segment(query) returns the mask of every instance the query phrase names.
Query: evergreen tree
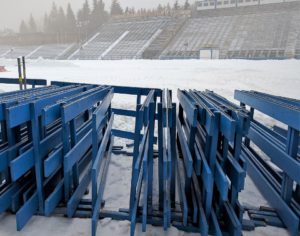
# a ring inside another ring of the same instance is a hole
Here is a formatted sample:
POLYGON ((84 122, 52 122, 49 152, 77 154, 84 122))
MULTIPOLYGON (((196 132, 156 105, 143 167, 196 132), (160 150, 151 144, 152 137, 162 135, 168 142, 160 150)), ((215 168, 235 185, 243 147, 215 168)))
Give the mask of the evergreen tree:
POLYGON ((178 10, 179 8, 178 0, 176 0, 173 7, 174 10, 178 10))
POLYGON ((66 16, 66 24, 65 22, 66 31, 70 34, 72 34, 76 32, 76 19, 70 3, 68 3, 67 11, 66 16))
POLYGON ((111 15, 119 15, 123 14, 123 10, 118 1, 119 0, 112 0, 111 11, 111 15))
POLYGON ((48 15, 46 12, 44 16, 43 29, 45 33, 49 33, 49 20, 48 15))
POLYGON ((89 24, 91 29, 93 30, 97 28, 101 25, 107 20, 108 16, 107 12, 105 10, 105 5, 102 0, 96 1, 98 0, 95 0, 93 4, 93 9, 91 13, 90 20, 90 24, 89 24))
POLYGON ((31 13, 29 21, 29 29, 28 29, 30 33, 36 33, 37 31, 37 26, 35 21, 31 13))
POLYGON ((66 31, 66 19, 64 11, 62 7, 59 7, 57 18, 57 20, 56 20, 58 28, 57 27, 58 35, 58 36, 60 40, 60 42, 64 42, 65 41, 66 31))
POLYGON ((136 13, 135 8, 133 6, 130 11, 132 15, 135 15, 136 13))
POLYGON ((159 4, 157 8, 158 15, 159 14, 161 14, 163 10, 163 8, 161 4, 159 4))
POLYGON ((56 4, 53 2, 51 11, 48 20, 49 18, 49 33, 53 33, 51 34, 57 33, 58 29, 59 29, 59 25, 60 25, 57 19, 58 19, 58 10, 56 4))
POLYGON ((57 17, 57 21, 59 24, 59 29, 62 33, 66 28, 66 17, 64 11, 62 7, 60 7, 58 13, 57 17))
POLYGON ((190 4, 188 0, 186 0, 185 4, 184 5, 184 10, 186 10, 190 9, 190 4))
POLYGON ((83 10, 81 9, 79 9, 77 13, 77 20, 78 22, 82 22, 84 17, 83 16, 83 10))
POLYGON ((166 8, 169 10, 171 10, 171 7, 169 3, 168 2, 166 8))
POLYGON ((128 15, 129 13, 129 7, 127 6, 125 10, 125 14, 128 15))
POLYGON ((171 15, 171 7, 169 3, 167 3, 166 10, 166 15, 171 15))
POLYGON ((20 25, 19 32, 21 34, 27 34, 28 32, 28 28, 24 20, 23 19, 20 25))
POLYGON ((81 13, 81 19, 79 19, 80 21, 87 22, 89 21, 91 12, 90 7, 88 1, 89 0, 85 0, 85 1, 82 8, 81 13))
POLYGON ((93 8, 92 12, 95 12, 98 6, 98 1, 97 0, 93 0, 93 8))

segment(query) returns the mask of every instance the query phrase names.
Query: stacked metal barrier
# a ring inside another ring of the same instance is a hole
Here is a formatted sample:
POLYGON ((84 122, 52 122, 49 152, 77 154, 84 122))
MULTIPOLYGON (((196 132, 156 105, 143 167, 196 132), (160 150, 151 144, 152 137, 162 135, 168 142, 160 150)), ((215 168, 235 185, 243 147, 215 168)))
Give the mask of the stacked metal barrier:
POLYGON ((249 122, 247 114, 243 109, 236 108, 232 103, 212 92, 208 91, 203 92, 197 91, 186 91, 178 90, 177 94, 179 101, 179 112, 177 120, 178 150, 180 155, 177 158, 177 164, 178 190, 183 213, 183 218, 182 222, 183 226, 192 225, 197 227, 201 235, 208 235, 209 232, 215 235, 221 235, 224 233, 231 235, 241 235, 242 225, 242 216, 243 210, 238 200, 238 194, 244 187, 244 182, 246 175, 246 164, 244 159, 240 156, 242 140, 243 135, 247 132, 249 122))
MULTIPOLYGON (((156 116, 163 113, 156 112, 157 101, 162 95, 162 91, 158 89, 113 86, 113 92, 109 93, 94 113, 98 115, 98 118, 93 119, 92 130, 89 136, 93 140, 92 151, 93 159, 91 172, 92 184, 92 194, 91 205, 86 201, 80 200, 85 188, 81 188, 80 193, 72 196, 78 204, 73 206, 69 212, 69 202, 67 208, 68 216, 83 217, 92 217, 92 235, 96 235, 97 229, 98 219, 107 217, 118 220, 127 220, 131 222, 131 235, 134 235, 136 222, 142 222, 144 232, 147 223, 160 222, 150 220, 154 206, 152 199, 153 193, 153 159, 156 154, 154 152, 154 146, 158 139, 155 133, 155 124, 157 119, 162 120, 156 116), (123 154, 127 156, 132 156, 132 171, 131 180, 130 201, 127 209, 119 209, 118 211, 106 210, 103 205, 104 201, 103 197, 109 164, 110 157, 113 152, 116 155, 123 154), (128 110, 115 107, 111 107, 111 101, 113 94, 123 94, 136 96, 136 110, 128 110), (135 127, 133 131, 128 131, 112 128, 113 116, 125 116, 135 118, 135 127), (123 151, 118 146, 114 147, 113 137, 116 137, 133 141, 133 153, 123 151), (97 145, 99 137, 103 136, 101 144, 97 145), (107 123, 106 129, 103 133, 103 124, 107 123), (110 113, 102 113, 110 107, 110 113)), ((69 86, 73 83, 53 82, 52 84, 63 86, 69 86)), ((72 169, 72 165, 65 163, 64 167, 70 172, 72 169)), ((80 149, 74 149, 74 154, 82 151, 82 146, 80 149)), ((69 186, 69 181, 66 182, 60 186, 69 186)), ((81 182, 89 182, 84 180, 81 182)), ((75 165, 75 162, 70 163, 75 165)), ((86 174, 86 178, 89 178, 86 174)))
MULTIPOLYGON (((240 107, 211 91, 177 90, 179 110, 176 114, 176 104, 172 99, 172 91, 159 89, 111 86, 88 85, 59 82, 53 82, 51 86, 0 94, 0 171, 1 175, 0 194, 0 213, 9 210, 16 213, 17 229, 21 230, 34 213, 47 216, 58 213, 71 217, 84 217, 91 218, 91 231, 93 236, 97 234, 98 219, 105 218, 131 221, 130 236, 135 234, 137 221, 142 223, 142 231, 146 231, 147 224, 160 225, 166 230, 172 225, 184 231, 201 233, 201 235, 241 235, 243 223, 243 208, 239 202, 239 192, 243 190, 248 164, 250 174, 258 186, 264 193, 292 234, 299 231, 299 191, 299 141, 300 101, 253 92, 237 91, 235 97, 243 103, 240 107), (130 196, 128 207, 114 211, 105 209, 104 193, 112 154, 128 156, 132 161, 130 196), (263 112, 290 126, 287 133, 279 128, 273 131, 253 119, 254 108, 263 112), (131 110, 111 106, 114 94, 136 95, 136 108, 131 110), (134 118, 134 131, 120 130, 113 126, 114 121, 119 115, 134 118), (130 140, 133 151, 127 151, 115 145, 114 137, 130 140), (250 145, 250 140, 259 148, 266 153, 281 170, 275 169, 250 145), (83 198, 88 189, 91 193, 91 199, 83 198), (245 104, 252 106, 250 112, 246 110, 245 104), (155 193, 154 189, 158 189, 158 198, 154 197, 155 193)), ((274 214, 266 215, 275 222, 274 214)))
MULTIPOLYGON (((52 86, 9 93, 1 94, 1 145, 0 158, 2 179, 0 197, 1 212, 10 209, 16 213, 17 230, 21 230, 33 214, 50 215, 60 202, 66 202, 68 216, 72 216, 91 179, 91 170, 90 165, 92 158, 91 150, 92 142, 92 119, 99 119, 98 113, 92 114, 99 106, 102 100, 112 92, 111 87, 90 85, 71 85, 63 87, 52 86)), ((104 113, 110 113, 107 109, 104 113)))
POLYGON ((248 135, 243 146, 242 156, 248 161, 248 172, 263 195, 277 212, 291 235, 299 235, 300 227, 300 155, 299 143, 300 119, 300 101, 293 99, 275 96, 254 91, 242 91, 236 90, 234 98, 240 101, 242 107, 250 106, 251 123, 248 135), (286 131, 277 128, 273 130, 268 127, 254 118, 254 110, 258 111, 282 123, 287 127, 286 131), (264 155, 260 154, 262 150, 264 155))

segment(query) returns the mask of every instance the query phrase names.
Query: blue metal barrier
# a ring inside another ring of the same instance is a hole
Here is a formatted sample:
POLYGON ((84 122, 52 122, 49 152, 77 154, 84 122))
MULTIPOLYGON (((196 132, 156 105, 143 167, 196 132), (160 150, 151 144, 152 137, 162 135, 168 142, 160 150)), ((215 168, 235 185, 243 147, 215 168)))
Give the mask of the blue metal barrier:
POLYGON ((103 198, 104 191, 110 159, 114 142, 114 138, 111 134, 113 121, 113 114, 111 114, 111 101, 113 97, 113 90, 111 90, 101 104, 93 113, 93 155, 91 175, 92 175, 92 236, 96 235, 97 224, 98 222, 100 209, 103 198), (99 185, 98 182, 98 176, 100 175, 99 185), (103 170, 102 172, 99 170, 103 170))
POLYGON ((1 127, 0 148, 0 213, 9 210, 16 213, 17 229, 21 230, 35 213, 49 216, 58 212, 69 217, 84 217, 91 218, 91 231, 93 236, 97 234, 98 219, 107 217, 117 220, 130 220, 130 236, 135 234, 137 222, 142 223, 142 232, 146 231, 147 224, 160 225, 166 230, 172 225, 183 231, 219 235, 241 235, 243 226, 253 229, 257 225, 264 220, 268 220, 271 225, 281 226, 280 217, 292 234, 298 232, 300 211, 299 164, 299 101, 256 92, 237 91, 236 96, 242 103, 240 107, 211 91, 178 90, 177 95, 179 103, 177 115, 176 103, 172 101, 172 91, 148 88, 82 84, 54 81, 51 86, 0 94, 0 123, 1 127), (106 210, 104 195, 111 157, 122 155, 132 159, 130 198, 127 209, 121 208, 116 211, 106 210), (254 220, 243 221, 243 208, 239 202, 238 197, 243 188, 247 169, 271 203, 279 212, 270 212, 261 220, 259 210, 251 209, 248 212, 254 220), (253 118, 255 108, 288 125, 288 130, 270 129, 253 118), (111 105, 115 94, 135 95, 135 109, 129 110, 111 105), (118 116, 126 116, 134 119, 134 131, 121 130, 113 125, 118 116), (273 168, 258 154, 252 143, 268 155, 273 163, 279 167, 280 171, 273 168), (115 137, 129 140, 128 148, 133 151, 125 151, 122 146, 116 146, 115 137), (91 184, 91 197, 87 199, 83 197, 91 184), (158 190, 158 199, 154 197, 156 186, 158 190), (246 111, 246 104, 251 106, 250 111, 246 111), (156 165, 158 172, 153 171, 156 165))
POLYGON ((242 107, 250 106, 251 122, 250 129, 244 144, 242 154, 247 161, 249 168, 249 174, 264 196, 277 211, 281 219, 289 231, 291 235, 298 235, 300 226, 299 220, 300 214, 300 196, 299 198, 300 184, 299 139, 300 121, 300 101, 298 100, 271 95, 254 91, 243 91, 235 90, 235 99, 240 101, 242 107), (255 109, 272 118, 281 122, 288 127, 285 133, 285 137, 272 130, 265 125, 257 121, 254 116, 255 109), (270 158, 271 162, 279 168, 279 170, 275 168, 259 155, 257 149, 261 150, 270 158))
MULTIPOLYGON (((83 108, 78 109, 77 105, 82 101, 84 106, 89 106, 87 102, 95 101, 90 105, 89 109, 93 109, 93 105, 99 102, 109 92, 109 87, 98 87, 99 92, 92 86, 69 85, 71 86, 59 87, 55 86, 18 92, 14 95, 11 93, 1 94, 2 129, 3 141, 8 140, 4 144, 1 153, 1 174, 5 176, 3 187, 4 191, 0 198, 3 211, 11 207, 16 214, 17 224, 17 229, 21 230, 34 213, 38 213, 48 215, 54 210, 55 206, 59 203, 63 188, 59 171, 62 167, 63 153, 62 136, 67 136, 62 127, 60 122, 61 118, 70 119, 69 110, 71 106, 75 101, 75 110, 70 113, 75 114, 77 119, 73 127, 72 138, 76 137, 79 140, 86 136, 89 125, 84 126, 85 119, 86 114, 81 115, 83 108), (19 182, 24 183, 29 189, 17 187, 19 182), (35 175, 35 181, 32 181, 32 175, 35 175), (26 180, 31 179, 31 185, 26 180), (59 111, 56 110, 52 107, 58 107, 59 111), (23 201, 19 200, 23 194, 23 201), (92 96, 89 90, 93 91, 92 96), (85 93, 86 96, 82 98, 85 93)), ((72 198, 67 205, 69 215, 71 215, 76 207, 76 203, 81 197, 77 188, 72 194, 72 198)), ((78 167, 82 170, 84 165, 80 166, 81 162, 78 167)), ((88 178, 84 178, 85 181, 80 181, 86 183, 88 178)))
POLYGON ((179 101, 179 112, 177 121, 178 141, 178 148, 181 158, 177 158, 178 165, 179 185, 181 189, 181 204, 185 210, 183 222, 184 226, 188 224, 188 215, 191 215, 194 224, 197 224, 199 232, 203 235, 208 235, 209 231, 214 232, 218 235, 225 232, 231 235, 241 235, 242 223, 242 209, 238 200, 238 194, 244 187, 244 182, 246 175, 245 168, 246 170, 245 161, 240 158, 242 138, 247 131, 248 118, 247 113, 243 110, 234 106, 229 101, 210 91, 201 92, 197 91, 184 91, 178 90, 177 94, 179 101), (218 221, 221 215, 227 215, 225 225, 223 221, 218 221))

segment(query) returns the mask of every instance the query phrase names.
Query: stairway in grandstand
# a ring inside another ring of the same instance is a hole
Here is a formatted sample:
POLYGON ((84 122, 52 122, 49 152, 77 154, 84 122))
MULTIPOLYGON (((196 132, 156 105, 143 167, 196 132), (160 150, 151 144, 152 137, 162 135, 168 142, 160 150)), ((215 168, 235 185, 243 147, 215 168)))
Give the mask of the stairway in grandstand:
POLYGON ((187 18, 175 18, 171 21, 170 21, 163 31, 160 34, 147 48, 143 53, 142 58, 147 59, 158 59, 161 54, 163 51, 178 32, 185 23, 186 19, 187 18))

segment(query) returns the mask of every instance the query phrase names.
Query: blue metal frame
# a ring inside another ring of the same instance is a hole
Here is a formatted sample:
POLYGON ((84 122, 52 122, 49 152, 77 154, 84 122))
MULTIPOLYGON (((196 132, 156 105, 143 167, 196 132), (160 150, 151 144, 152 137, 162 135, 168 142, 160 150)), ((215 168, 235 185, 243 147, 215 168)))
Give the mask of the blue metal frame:
POLYGON ((243 91, 235 90, 235 99, 240 101, 242 107, 246 107, 246 105, 250 107, 251 121, 250 129, 244 144, 242 153, 249 166, 249 174, 265 197, 269 202, 277 211, 281 219, 287 228, 291 235, 298 235, 300 227, 300 198, 296 191, 299 191, 300 181, 299 143, 300 117, 300 101, 295 99, 281 97, 254 91, 243 91), (254 115, 255 109, 287 125, 288 128, 283 135, 272 130, 263 124, 255 120, 254 115), (270 159, 281 171, 276 170, 257 154, 256 148, 258 148, 271 158, 270 159), (252 143, 256 145, 254 149, 252 143), (297 187, 294 189, 294 184, 297 187))
MULTIPOLYGON (((108 217, 118 220, 130 220, 130 235, 134 235, 137 221, 142 223, 142 232, 146 231, 147 224, 161 225, 166 231, 171 225, 189 232, 198 232, 202 235, 241 235, 243 209, 238 200, 239 192, 243 190, 248 164, 250 173, 273 205, 278 202, 277 210, 279 215, 292 234, 298 233, 300 211, 299 200, 299 133, 297 120, 300 109, 298 100, 280 97, 257 92, 248 92, 240 91, 236 93, 243 106, 238 106, 212 91, 178 90, 179 109, 177 115, 176 104, 172 100, 172 91, 158 89, 69 83, 65 82, 52 82, 52 86, 0 94, 0 171, 1 175, 0 194, 0 212, 11 210, 16 213, 17 229, 21 230, 34 214, 42 214, 48 216, 55 212, 59 212, 71 217, 91 217, 91 233, 96 236, 99 218, 108 217), (129 156, 132 160, 130 199, 128 208, 117 211, 109 211, 105 209, 104 195, 110 160, 113 154, 129 156), (271 115, 277 110, 287 112, 283 115, 273 115, 277 119, 285 123, 290 127, 285 132, 273 130, 254 120, 254 108, 271 115), (114 94, 136 95, 136 109, 132 111, 111 106, 114 94), (116 116, 127 116, 135 119, 134 131, 125 131, 112 127, 116 116), (270 157, 283 173, 273 169, 251 146, 252 142, 270 157), (133 152, 127 152, 120 146, 114 146, 114 137, 123 138, 134 142, 127 147, 133 147, 133 152), (158 183, 158 202, 153 199, 153 189, 156 182, 158 183), (91 199, 82 199, 91 182, 91 199), (154 176, 154 160, 157 156, 158 174, 154 176), (250 111, 245 110, 246 104, 251 106, 250 111)), ((281 226, 280 220, 272 215, 262 216, 254 212, 252 221, 246 222, 247 227, 256 220, 266 220, 275 225, 281 226)))
MULTIPOLYGON (((249 117, 246 111, 238 107, 222 97, 210 91, 206 91, 202 92, 193 90, 187 91, 178 90, 177 94, 179 101, 179 112, 177 122, 178 140, 179 144, 178 147, 183 159, 178 158, 180 179, 186 179, 181 184, 185 189, 185 194, 182 193, 181 200, 186 199, 186 202, 182 202, 183 209, 191 209, 191 213, 185 215, 191 215, 194 224, 197 224, 202 235, 207 235, 209 231, 214 232, 218 235, 225 232, 231 235, 240 235, 242 227, 242 210, 238 201, 238 194, 244 187, 244 183, 246 175, 245 169, 246 169, 245 161, 240 156, 241 150, 242 138, 247 132, 249 124, 249 117), (220 214, 228 216, 226 226, 222 222, 218 222, 217 218, 220 214), (210 224, 197 220, 197 215, 202 215, 205 214, 205 218, 210 224), (227 179, 231 179, 229 183, 227 179)), ((187 222, 186 217, 183 221, 184 226, 187 222)))
MULTIPOLYGON (((47 80, 41 79, 26 79, 26 84, 31 85, 33 89, 34 88, 36 87, 34 86, 46 86, 47 84, 47 80)), ((20 82, 18 78, 0 78, 0 83, 3 84, 14 84, 18 85, 20 82)))

